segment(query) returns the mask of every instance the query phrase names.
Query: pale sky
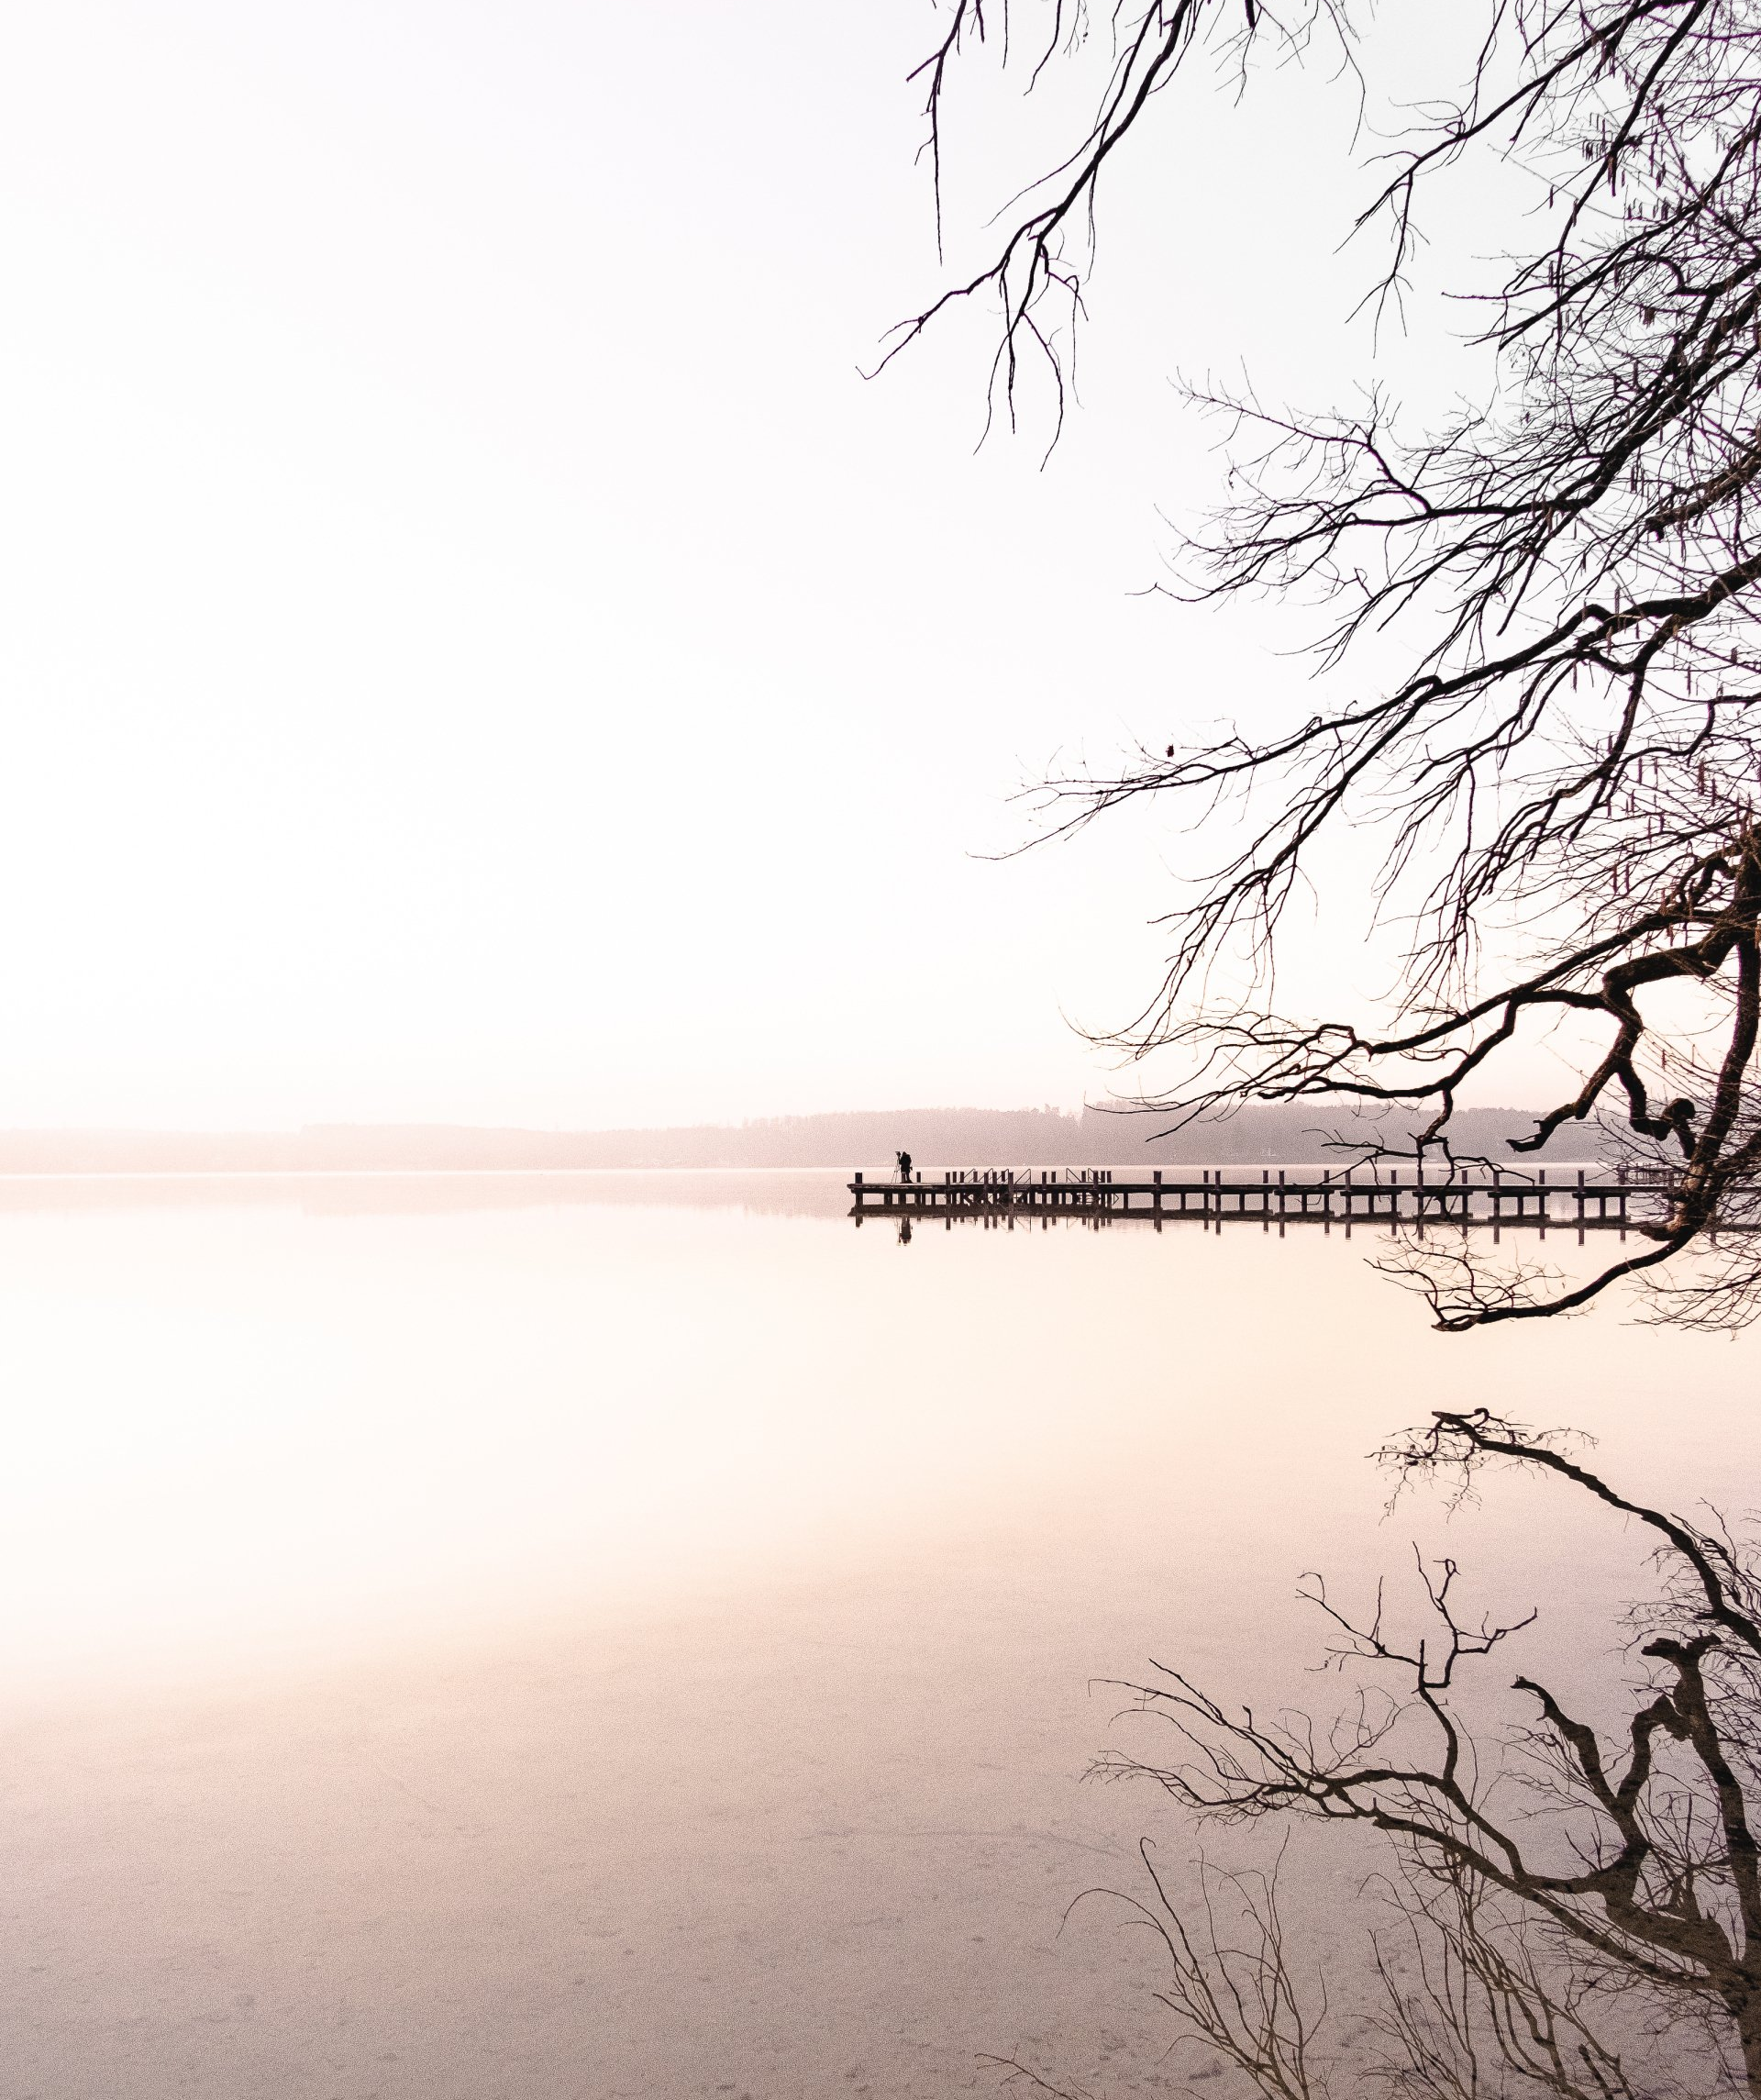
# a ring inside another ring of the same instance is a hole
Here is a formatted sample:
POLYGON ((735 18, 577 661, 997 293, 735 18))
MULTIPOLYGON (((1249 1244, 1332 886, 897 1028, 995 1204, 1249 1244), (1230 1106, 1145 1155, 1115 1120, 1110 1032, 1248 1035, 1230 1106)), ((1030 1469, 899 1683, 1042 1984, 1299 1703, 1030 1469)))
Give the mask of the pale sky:
MULTIPOLYGON (((1082 353, 1083 405, 1044 472, 1039 434, 978 450, 986 340, 958 327, 874 383, 861 377, 888 326, 938 286, 915 92, 903 81, 931 25, 921 4, 617 6, 600 0, 58 1, 11 20, 0 114, 6 752, 0 781, 0 1124, 282 1125, 349 1118, 612 1126, 936 1103, 1073 1105, 1108 1081, 1065 1018, 1119 1019, 1151 982, 1166 841, 1144 823, 1002 864, 977 856, 1024 835, 1011 791, 1060 751, 1101 761, 1140 730, 1158 742, 1228 710, 1305 703, 1274 622, 1223 621, 1132 594, 1159 575, 1167 511, 1204 501, 1214 468, 1165 383, 1246 360, 1262 382, 1324 398, 1364 339, 1344 331, 1365 265, 1334 250, 1358 188, 1337 161, 1350 107, 1339 89, 1280 79, 1240 110, 1191 91, 1117 192, 1082 353)), ((956 158, 954 206, 977 214, 971 168, 956 158)))

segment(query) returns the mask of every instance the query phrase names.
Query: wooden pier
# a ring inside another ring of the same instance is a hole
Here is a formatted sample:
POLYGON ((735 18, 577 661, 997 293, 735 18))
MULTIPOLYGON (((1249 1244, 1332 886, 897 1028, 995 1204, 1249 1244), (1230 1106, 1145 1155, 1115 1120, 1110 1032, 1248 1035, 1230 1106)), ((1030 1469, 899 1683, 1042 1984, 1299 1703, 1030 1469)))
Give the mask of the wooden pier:
POLYGON ((853 1218, 1000 1222, 1028 1218, 1168 1223, 1381 1226, 1437 1224, 1617 1231, 1662 1217, 1671 1185, 1666 1174, 1597 1168, 1522 1172, 1505 1169, 1454 1173, 1383 1165, 1319 1171, 1213 1169, 1156 1170, 1147 1176, 1107 1169, 990 1169, 870 1181, 858 1172, 850 1184, 853 1218))

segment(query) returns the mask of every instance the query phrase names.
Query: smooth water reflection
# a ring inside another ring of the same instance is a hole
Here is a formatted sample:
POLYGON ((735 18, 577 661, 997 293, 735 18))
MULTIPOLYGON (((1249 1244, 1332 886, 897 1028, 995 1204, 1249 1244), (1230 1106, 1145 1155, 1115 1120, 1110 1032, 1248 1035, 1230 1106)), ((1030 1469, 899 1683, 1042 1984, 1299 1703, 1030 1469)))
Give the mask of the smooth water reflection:
POLYGON ((1160 1655, 1256 1697, 1300 1694, 1315 1639, 1288 1602, 1306 1567, 1361 1582, 1442 1536, 1497 1603, 1542 1598, 1545 1651, 1567 1682, 1610 1667, 1606 1597, 1634 1574, 1640 1541, 1578 1531, 1534 1487, 1455 1518, 1409 1505, 1383 1522, 1386 1486, 1362 1454, 1431 1406, 1477 1401, 1598 1433, 1602 1465, 1666 1501, 1753 1501, 1755 1346, 1635 1329, 1614 1317, 1452 1339, 1364 1266, 1367 1239, 1120 1231, 854 1233, 836 1176, 624 1176, 8 1188, 0 1206, 0 1353, 9 1419, 0 1537, 9 1703, 1 1866, 14 1922, 3 2053, 18 2094, 404 2096, 913 2094, 995 2090, 976 2054, 1024 2049, 1109 2092, 1179 2089, 1133 1952, 1099 1922, 1058 1935, 1063 1906, 1091 1881, 1129 1878, 1135 1836, 1168 1824, 1153 1800, 1076 1784, 1117 1702, 1087 1683, 1160 1655))

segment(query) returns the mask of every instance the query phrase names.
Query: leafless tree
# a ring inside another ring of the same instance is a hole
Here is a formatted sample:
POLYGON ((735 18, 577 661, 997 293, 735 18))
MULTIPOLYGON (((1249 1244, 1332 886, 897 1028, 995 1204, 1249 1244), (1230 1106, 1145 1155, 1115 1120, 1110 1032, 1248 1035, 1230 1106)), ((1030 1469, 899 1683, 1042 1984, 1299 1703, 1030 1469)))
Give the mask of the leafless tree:
POLYGON ((1761 2091, 1761 1862, 1755 1817, 1761 1802, 1761 1587, 1754 1558, 1715 1523, 1695 1523, 1623 1495, 1551 1436, 1538 1436, 1482 1411, 1441 1414, 1381 1454, 1402 1479, 1444 1475, 1464 1494, 1485 1467, 1503 1464, 1546 1475, 1655 1537, 1657 1583, 1634 1617, 1633 1679, 1618 1721, 1585 1719, 1558 1691, 1525 1674, 1513 1683, 1534 1717, 1496 1740, 1468 1724, 1469 1680, 1529 1622, 1473 1618, 1460 1607, 1454 1563, 1421 1564, 1428 1632, 1406 1640, 1390 1631, 1381 1601, 1364 1617, 1341 1610, 1316 1579, 1306 1592, 1331 1628, 1330 1660, 1355 1689, 1330 1720, 1233 1707, 1169 1668, 1133 1689, 1136 1709, 1166 1725, 1177 1746, 1171 1759, 1113 1755, 1096 1767, 1102 1776, 1151 1779, 1206 1826, 1303 1821, 1370 1834, 1394 1848, 1390 1886, 1406 1940, 1382 1939, 1373 1956, 1383 1991, 1368 2049, 1329 2053, 1317 2041, 1324 2009, 1296 1983, 1273 1887, 1235 1875, 1181 1898, 1156 1872, 1135 1913, 1161 1938, 1170 1979, 1162 1995, 1181 2027, 1270 2100, 1362 2091, 1372 2082, 1412 2100, 1547 2091, 1578 2100, 1761 2091), (1218 1929, 1217 1889, 1234 1903, 1225 1929, 1218 1929))
MULTIPOLYGON (((1201 605, 1270 596, 1316 607, 1324 701, 1296 728, 1257 735, 1250 726, 1047 782, 1049 831, 1067 834, 1124 805, 1157 797, 1189 831, 1228 840, 1171 914, 1167 974, 1135 1020, 1103 1039, 1134 1061, 1175 1059, 1175 1082, 1144 1076, 1144 1104, 1188 1118, 1257 1098, 1420 1110, 1420 1148, 1448 1148, 1455 1104, 1523 1033, 1565 1022, 1587 1044, 1572 1084, 1518 1151, 1576 1124, 1616 1121, 1633 1158, 1675 1162, 1667 1214, 1587 1280, 1488 1279, 1477 1256, 1433 1292, 1440 1325, 1458 1328, 1567 1310, 1693 1250, 1678 1309, 1701 1320, 1745 1319, 1761 1301, 1761 1261, 1743 1229, 1761 1219, 1761 1127, 1754 1080, 1761 1003, 1761 876, 1757 491, 1761 450, 1761 0, 1475 0, 1484 28, 1465 81, 1438 81, 1417 122, 1377 152, 1361 229, 1387 228, 1390 256, 1371 272, 1371 298, 1401 294, 1431 185, 1490 161, 1526 200, 1517 250, 1473 309, 1494 377, 1479 405, 1413 431, 1372 386, 1356 407, 1312 415, 1203 388, 1193 403, 1224 425, 1230 496, 1177 556, 1175 593, 1201 605), (1374 1015, 1272 1011, 1278 932, 1323 840, 1368 825, 1386 844, 1377 912, 1410 928, 1396 996, 1374 1015), (1373 636, 1404 668, 1346 689, 1373 636)), ((1103 193, 1128 139, 1150 128, 1176 75, 1218 55, 1246 82, 1264 54, 1314 61, 1319 41, 1370 78, 1377 25, 1350 0, 1132 0, 1093 15, 1081 0, 943 0, 939 36, 922 70, 937 195, 950 81, 991 50, 1036 88, 1104 46, 1113 57, 1093 120, 1008 212, 990 258, 903 327, 893 355, 952 309, 992 299, 1000 317, 991 399, 1013 406, 1032 357, 1063 386, 1103 193)))

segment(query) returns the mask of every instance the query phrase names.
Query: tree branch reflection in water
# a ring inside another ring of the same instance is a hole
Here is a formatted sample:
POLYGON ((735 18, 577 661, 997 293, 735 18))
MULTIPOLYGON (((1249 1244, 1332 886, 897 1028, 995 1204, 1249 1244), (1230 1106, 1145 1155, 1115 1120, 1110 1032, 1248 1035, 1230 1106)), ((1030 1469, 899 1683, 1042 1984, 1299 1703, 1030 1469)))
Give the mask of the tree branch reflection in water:
MULTIPOLYGON (((1169 1731, 1171 1755, 1103 1757, 1095 1776, 1152 1781, 1206 1828, 1306 1822, 1349 1826, 1389 1848, 1377 1878, 1393 1928, 1369 1932, 1357 1975, 1314 1980, 1291 1953, 1273 1868, 1225 1871, 1202 1860, 1188 1885, 1178 1886, 1146 1843, 1143 1889, 1108 1893, 1156 1938, 1164 1964, 1158 1994, 1184 2039, 1203 2043, 1236 2089, 1280 2100, 1320 2100, 1375 2090, 1413 2100, 1544 2093, 1590 2100, 1761 2093, 1761 1868, 1754 1826, 1761 1791, 1761 1575, 1753 1548, 1714 1518, 1700 1525, 1628 1497, 1572 1455, 1572 1439, 1531 1431, 1482 1410, 1440 1413, 1380 1452, 1400 1484, 1437 1480, 1459 1502, 1491 1467, 1536 1471, 1654 1535, 1655 1589, 1627 1612, 1631 1672, 1619 1717, 1587 1718, 1556 1689, 1523 1674, 1512 1681, 1534 1717, 1512 1729, 1474 1731, 1474 1678, 1535 1615, 1502 1622, 1464 1607, 1454 1561, 1419 1562, 1419 1625, 1401 1631, 1380 1587, 1368 1614, 1348 1613, 1312 1575, 1301 1592, 1329 1627, 1325 1662, 1352 1690, 1330 1717, 1237 1707, 1162 1664, 1133 1692, 1133 1709, 1169 1731), (1368 2008, 1348 2024, 1339 2003, 1367 1985, 1368 2008)), ((1023 2061, 1005 2072, 1048 2094, 1067 2091, 1023 2061)))

